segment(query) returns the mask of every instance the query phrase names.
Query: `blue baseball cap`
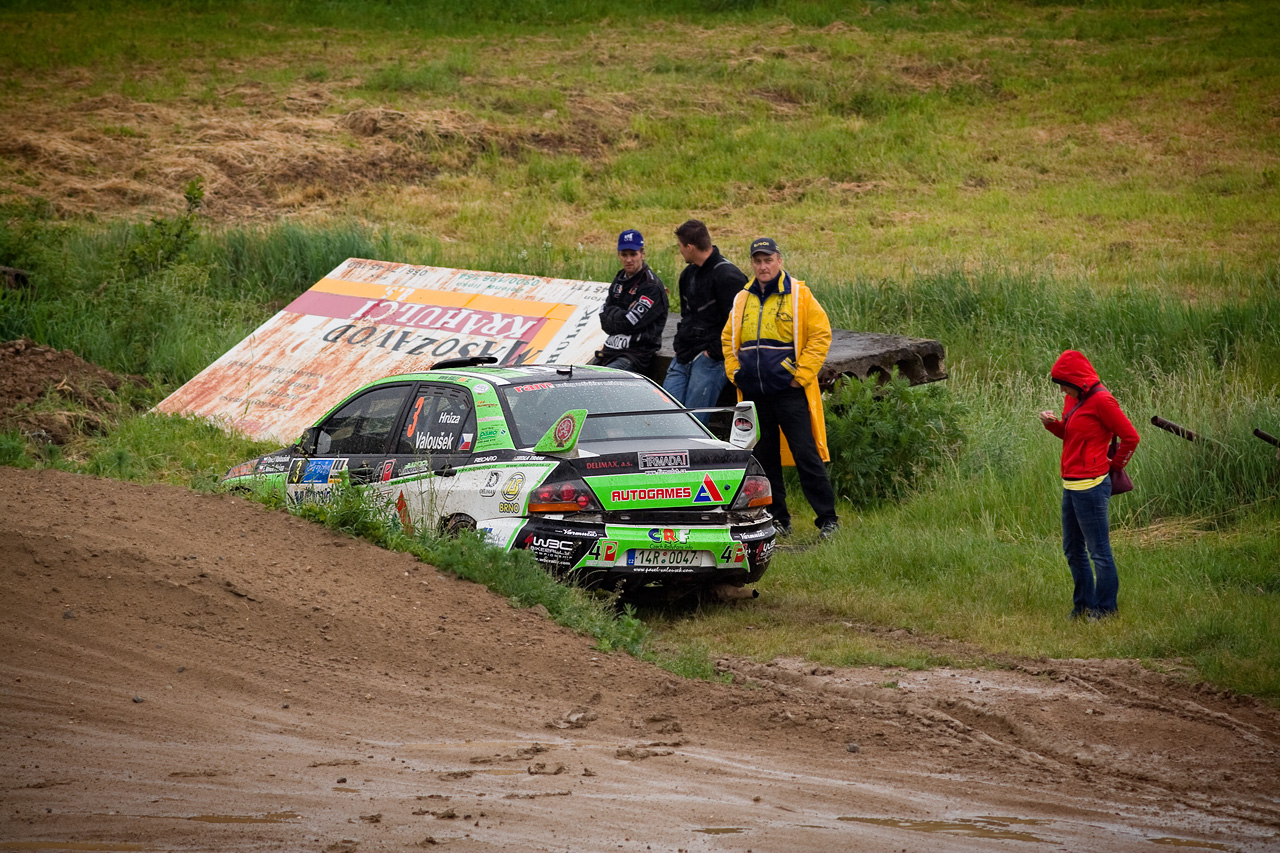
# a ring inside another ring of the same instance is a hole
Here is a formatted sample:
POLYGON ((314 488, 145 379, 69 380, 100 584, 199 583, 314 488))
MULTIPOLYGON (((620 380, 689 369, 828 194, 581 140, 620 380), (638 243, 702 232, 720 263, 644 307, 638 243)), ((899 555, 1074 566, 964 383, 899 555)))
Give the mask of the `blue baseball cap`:
POLYGON ((619 235, 617 249, 620 252, 625 250, 644 251, 644 240, 641 232, 634 230, 626 230, 619 235))

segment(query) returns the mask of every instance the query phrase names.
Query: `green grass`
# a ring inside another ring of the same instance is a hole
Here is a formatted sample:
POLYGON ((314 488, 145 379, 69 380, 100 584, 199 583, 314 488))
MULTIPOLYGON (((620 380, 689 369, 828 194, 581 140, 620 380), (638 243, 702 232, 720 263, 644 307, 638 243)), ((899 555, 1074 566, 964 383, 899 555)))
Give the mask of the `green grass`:
MULTIPOLYGON (((157 3, 18 3, 0 10, 0 74, 15 127, 45 115, 43 139, 63 138, 66 114, 90 98, 115 95, 184 112, 205 109, 197 124, 255 125, 293 117, 288 100, 322 95, 319 119, 335 120, 295 138, 296 161, 321 150, 356 154, 324 201, 324 212, 421 227, 425 242, 452 244, 459 262, 472 267, 496 248, 580 244, 603 252, 618 229, 638 226, 669 246, 671 229, 692 212, 708 220, 731 258, 757 233, 773 232, 804 268, 836 267, 840 280, 988 263, 1086 277, 1095 283, 1156 285, 1161 271, 1180 290, 1196 286, 1195 268, 1207 264, 1247 273, 1275 260, 1280 243, 1272 212, 1280 202, 1280 139, 1270 107, 1280 93, 1280 12, 1265 0, 1204 5, 1189 2, 1103 3, 1082 7, 999 2, 968 9, 939 3, 729 2, 643 2, 621 17, 597 3, 512 5, 482 0, 452 4, 240 2, 172 7, 157 3), (340 121, 357 110, 385 108, 430 121, 361 138, 340 121), (398 147, 399 164, 379 178, 388 143, 398 147)), ((227 165, 217 158, 192 165, 189 129, 164 118, 123 123, 112 115, 101 131, 111 140, 145 139, 158 166, 215 177, 227 165)), ((117 167, 125 178, 151 182, 130 155, 111 165, 73 152, 85 144, 72 135, 48 155, 89 187, 117 167)), ((0 167, 0 195, 58 197, 44 165, 18 157, 0 167)), ((238 165, 225 179, 259 184, 270 211, 295 210, 301 182, 269 172, 243 175, 238 165)))

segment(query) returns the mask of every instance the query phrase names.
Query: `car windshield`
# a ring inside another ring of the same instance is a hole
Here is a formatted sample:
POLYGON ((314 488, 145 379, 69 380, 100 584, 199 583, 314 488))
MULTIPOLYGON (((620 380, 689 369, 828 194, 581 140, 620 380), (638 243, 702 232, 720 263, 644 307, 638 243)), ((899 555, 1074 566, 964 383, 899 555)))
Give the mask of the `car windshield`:
POLYGON ((509 410, 517 444, 523 446, 536 444, 563 413, 575 409, 586 409, 589 414, 635 412, 639 414, 616 417, 588 417, 578 441, 591 442, 662 438, 706 438, 707 434, 692 416, 679 410, 679 406, 659 388, 642 379, 610 378, 554 381, 507 386, 499 388, 509 410))

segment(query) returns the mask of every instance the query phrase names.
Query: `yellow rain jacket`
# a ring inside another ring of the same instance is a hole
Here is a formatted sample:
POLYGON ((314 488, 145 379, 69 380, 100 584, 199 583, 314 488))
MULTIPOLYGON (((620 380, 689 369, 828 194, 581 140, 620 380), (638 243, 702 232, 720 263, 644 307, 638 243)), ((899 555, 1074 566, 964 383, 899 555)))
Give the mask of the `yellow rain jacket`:
MULTIPOLYGON (((735 298, 732 311, 722 333, 726 375, 732 380, 742 367, 740 356, 744 344, 753 347, 767 341, 775 351, 779 344, 790 344, 791 352, 778 363, 780 367, 790 373, 804 389, 809 407, 812 433, 820 456, 825 462, 830 459, 826 436, 824 410, 816 375, 824 364, 831 342, 831 328, 827 315, 803 281, 793 279, 784 270, 779 273, 779 290, 761 298, 755 277, 751 278, 735 298)), ((786 439, 782 437, 782 460, 785 465, 794 465, 786 439)), ((740 388, 738 398, 744 397, 740 388)))

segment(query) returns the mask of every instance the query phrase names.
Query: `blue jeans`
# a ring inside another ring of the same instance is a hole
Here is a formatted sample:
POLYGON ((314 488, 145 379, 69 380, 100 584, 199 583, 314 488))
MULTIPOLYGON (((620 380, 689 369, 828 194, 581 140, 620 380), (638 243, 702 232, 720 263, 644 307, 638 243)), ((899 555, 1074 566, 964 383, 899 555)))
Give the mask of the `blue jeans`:
POLYGON ((1109 475, 1102 483, 1090 489, 1081 491, 1063 490, 1062 512, 1063 534, 1063 549, 1074 580, 1073 615, 1105 616, 1117 612, 1118 575, 1110 546, 1108 509, 1112 486, 1109 475))
MULTIPOLYGON (((674 358, 670 364, 662 386, 688 409, 715 405, 721 392, 728 380, 725 373, 724 362, 715 360, 703 353, 698 353, 691 362, 683 363, 674 358)), ((705 423, 707 419, 707 414, 700 414, 696 416, 705 423)))

